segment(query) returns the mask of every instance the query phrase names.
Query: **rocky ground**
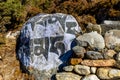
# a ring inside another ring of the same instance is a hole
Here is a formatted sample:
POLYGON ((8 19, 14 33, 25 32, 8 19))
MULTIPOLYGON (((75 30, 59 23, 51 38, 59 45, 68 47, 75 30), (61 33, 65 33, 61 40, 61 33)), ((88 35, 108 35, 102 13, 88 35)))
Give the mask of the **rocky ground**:
POLYGON ((35 79, 31 76, 27 74, 23 73, 22 72, 20 68, 20 66, 19 62, 16 58, 15 48, 16 50, 15 46, 16 48, 15 43, 16 45, 16 39, 10 38, 12 39, 8 38, 10 39, 5 39, 6 43, 1 43, 0 46, 0 80, 33 80, 35 79))

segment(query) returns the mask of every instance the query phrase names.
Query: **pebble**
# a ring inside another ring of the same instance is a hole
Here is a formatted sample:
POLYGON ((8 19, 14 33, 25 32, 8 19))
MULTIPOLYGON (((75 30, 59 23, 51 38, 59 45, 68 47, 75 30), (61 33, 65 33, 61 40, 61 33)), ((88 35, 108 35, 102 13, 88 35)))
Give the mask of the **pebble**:
POLYGON ((92 48, 103 49, 105 46, 104 37, 103 39, 102 35, 98 34, 95 30, 94 32, 86 33, 77 37, 76 40, 80 41, 84 41, 88 42, 88 43, 92 48))
POLYGON ((115 54, 117 53, 113 50, 107 50, 107 52, 103 53, 105 59, 113 59, 115 54))
POLYGON ((90 67, 82 65, 75 65, 74 70, 75 72, 81 75, 86 75, 90 74, 90 67))
POLYGON ((100 80, 95 74, 91 74, 86 76, 81 80, 100 80))
POLYGON ((71 66, 67 66, 63 67, 63 70, 66 71, 73 71, 74 66, 70 65, 71 66))
POLYGON ((94 51, 87 51, 86 53, 86 57, 89 59, 95 60, 102 59, 103 59, 103 57, 101 53, 94 51))
POLYGON ((78 46, 73 47, 72 49, 77 57, 82 58, 84 57, 84 53, 86 52, 85 48, 78 46))
POLYGON ((61 73, 57 73, 56 76, 56 80, 80 80, 81 78, 82 77, 78 75, 73 73, 67 72, 63 72, 61 73))
POLYGON ((97 69, 96 67, 92 67, 90 68, 91 72, 91 73, 95 74, 97 69))

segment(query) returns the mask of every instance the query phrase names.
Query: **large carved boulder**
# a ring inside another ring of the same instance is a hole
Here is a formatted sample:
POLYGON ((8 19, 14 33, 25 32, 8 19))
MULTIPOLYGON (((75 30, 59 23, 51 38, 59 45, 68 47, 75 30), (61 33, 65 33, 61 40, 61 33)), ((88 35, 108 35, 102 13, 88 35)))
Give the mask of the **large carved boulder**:
POLYGON ((81 30, 77 22, 73 16, 60 13, 55 13, 57 14, 40 14, 28 20, 24 25, 20 33, 17 44, 17 55, 22 65, 25 66, 26 69, 35 75, 36 80, 51 80, 51 76, 57 71, 59 66, 66 62, 70 57, 72 53, 71 51, 70 53, 71 48, 71 44, 75 37, 75 34, 79 33, 81 30))

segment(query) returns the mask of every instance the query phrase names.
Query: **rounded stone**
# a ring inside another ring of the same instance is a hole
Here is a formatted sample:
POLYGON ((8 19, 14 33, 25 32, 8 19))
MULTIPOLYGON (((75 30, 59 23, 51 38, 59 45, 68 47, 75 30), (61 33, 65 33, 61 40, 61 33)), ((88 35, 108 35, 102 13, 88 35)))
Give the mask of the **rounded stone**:
POLYGON ((91 74, 86 76, 81 80, 100 80, 95 74, 91 74))
POLYGON ((94 51, 87 51, 86 53, 86 57, 89 59, 98 60, 99 59, 103 59, 103 55, 101 53, 94 51))
POLYGON ((91 73, 95 74, 97 69, 96 67, 92 67, 90 68, 91 72, 91 73))
POLYGON ((115 54, 117 53, 113 50, 108 50, 104 53, 103 54, 105 59, 113 59, 115 54))
POLYGON ((72 49, 77 57, 82 58, 84 57, 84 53, 86 52, 85 48, 78 46, 73 47, 72 49))
POLYGON ((63 67, 63 70, 66 71, 73 71, 74 66, 70 65, 71 66, 67 66, 63 67))
POLYGON ((105 47, 104 37, 103 39, 102 35, 98 34, 95 30, 94 32, 86 33, 77 37, 76 40, 80 41, 84 41, 88 42, 88 43, 91 47, 91 48, 95 49, 93 48, 102 49, 105 47))
POLYGON ((73 73, 67 72, 63 72, 61 73, 57 73, 56 76, 56 80, 80 80, 81 78, 82 77, 78 75, 73 73))
POLYGON ((90 67, 82 65, 75 65, 74 70, 75 72, 81 75, 86 75, 90 74, 90 67))

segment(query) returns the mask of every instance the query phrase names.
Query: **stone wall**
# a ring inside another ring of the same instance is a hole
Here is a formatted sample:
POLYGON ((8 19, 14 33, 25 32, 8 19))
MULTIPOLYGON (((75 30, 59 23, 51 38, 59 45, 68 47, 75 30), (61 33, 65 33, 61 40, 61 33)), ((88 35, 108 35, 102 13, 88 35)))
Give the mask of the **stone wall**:
POLYGON ((120 45, 120 35, 119 37, 120 30, 114 29, 107 31, 101 34, 100 32, 102 32, 103 28, 101 30, 101 26, 99 25, 95 25, 92 24, 87 26, 88 29, 89 27, 89 31, 87 31, 81 35, 79 35, 76 39, 77 46, 73 47, 72 50, 74 51, 73 56, 69 61, 67 66, 63 67, 63 71, 56 74, 56 80, 119 80, 120 78, 120 45), (99 26, 99 29, 98 27, 96 26, 99 26), (91 28, 91 32, 90 30, 91 28), (97 27, 97 30, 96 28, 97 27))

